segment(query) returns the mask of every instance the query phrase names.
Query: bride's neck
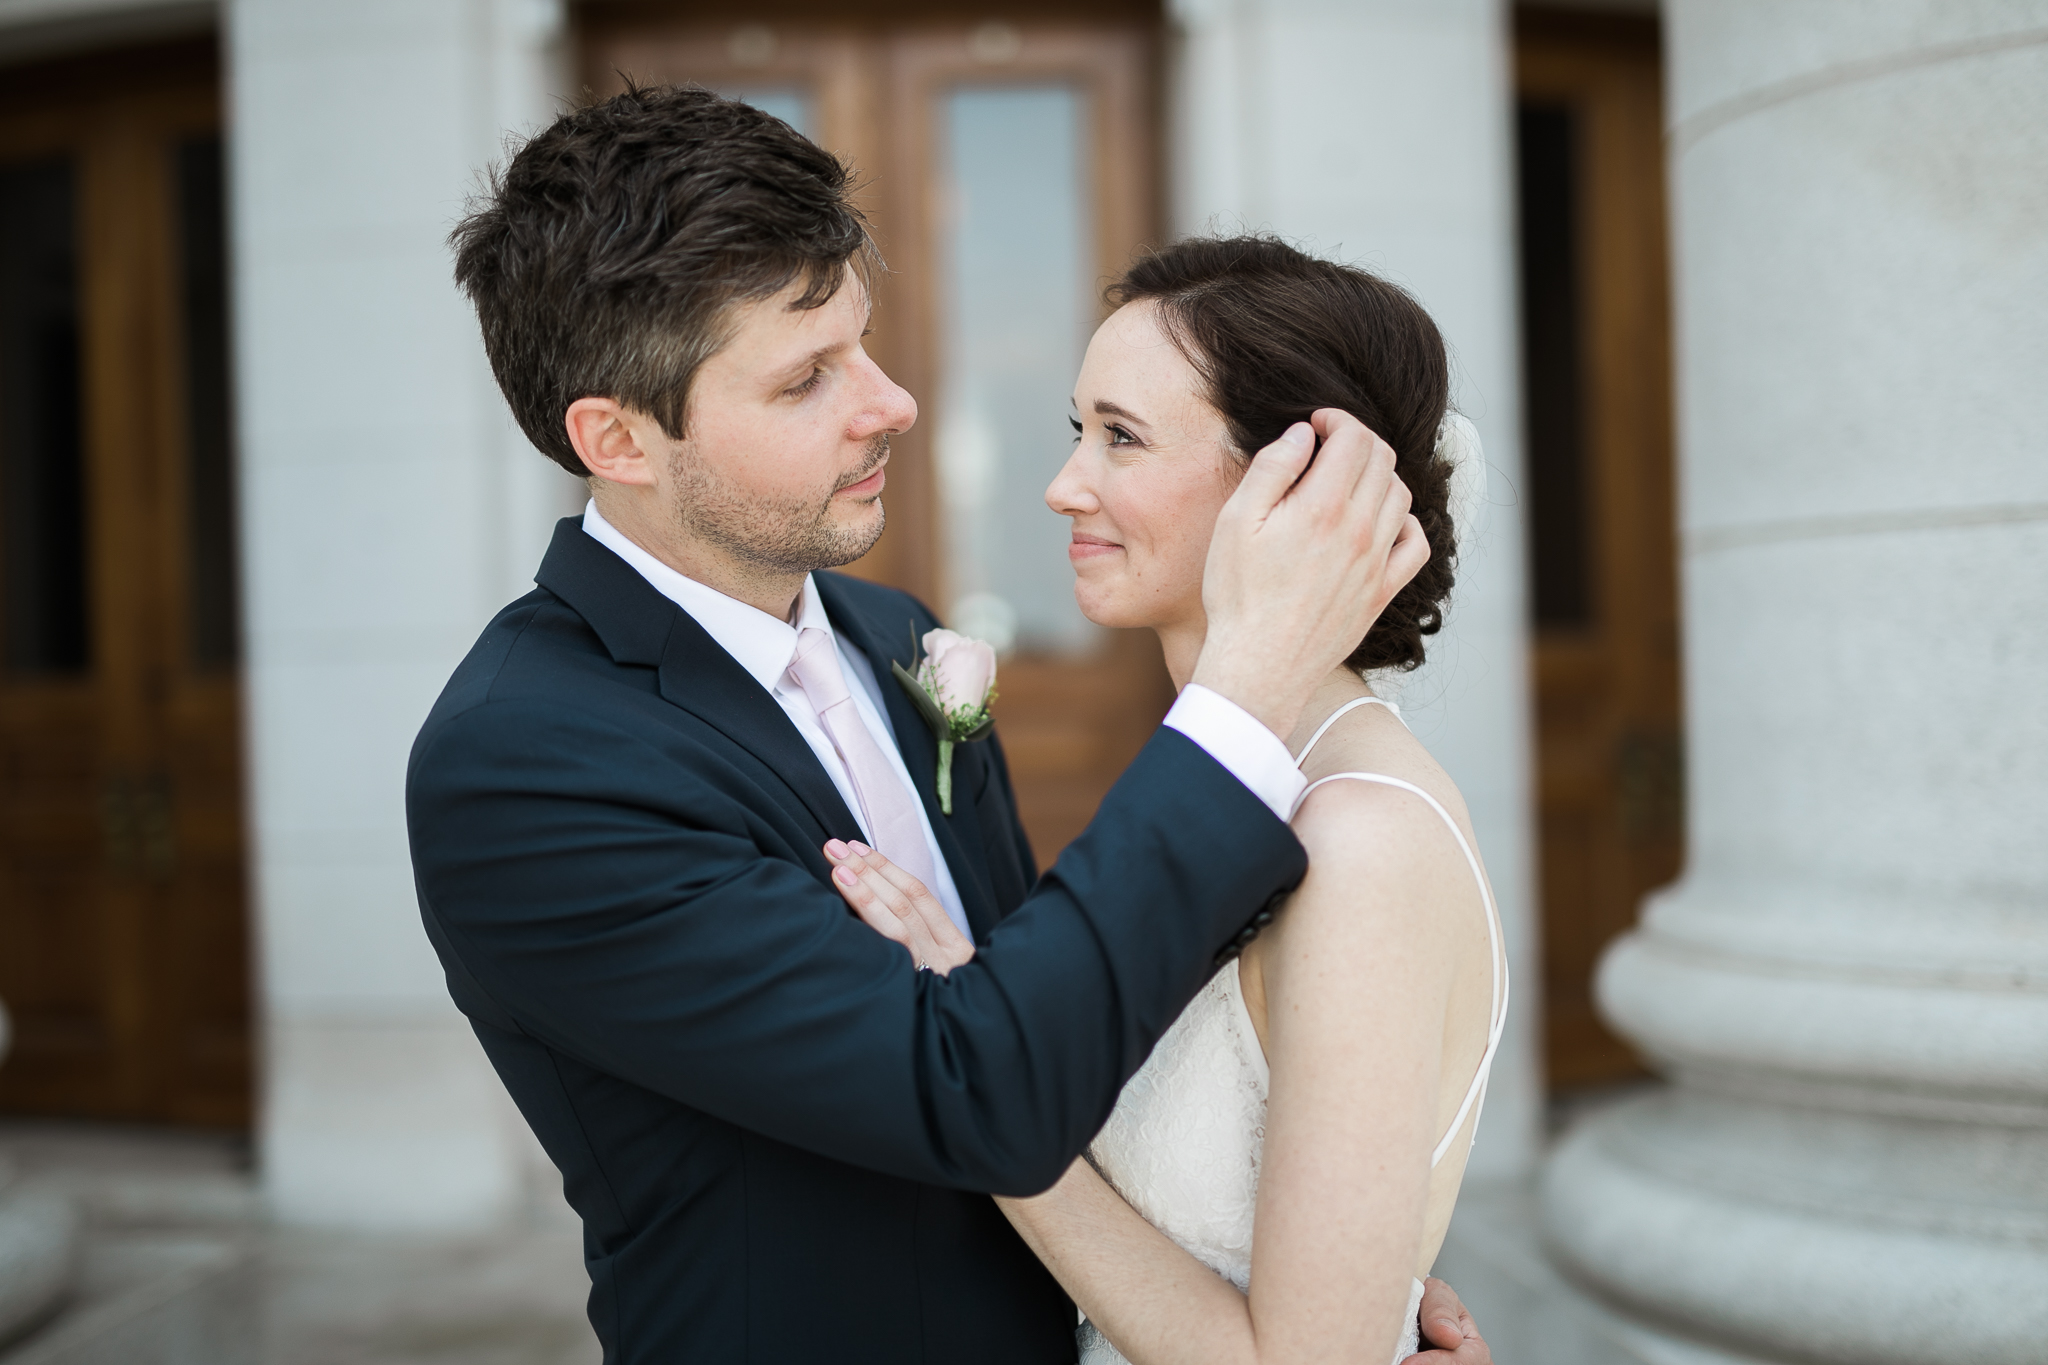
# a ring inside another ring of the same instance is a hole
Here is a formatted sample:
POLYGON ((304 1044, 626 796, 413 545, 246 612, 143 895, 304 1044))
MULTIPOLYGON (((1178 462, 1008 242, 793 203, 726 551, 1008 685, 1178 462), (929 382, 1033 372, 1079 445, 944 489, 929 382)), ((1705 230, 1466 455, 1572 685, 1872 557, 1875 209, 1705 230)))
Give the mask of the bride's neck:
POLYGON ((1177 693, 1186 687, 1194 672, 1206 635, 1206 621, 1198 620, 1154 627, 1160 641, 1165 662, 1177 693))
MULTIPOLYGON (((1324 719, 1345 703, 1372 694, 1360 675, 1341 664, 1326 675, 1304 709, 1295 732, 1286 739, 1290 752, 1298 753, 1324 719)), ((1206 635, 1206 621, 1195 621, 1153 627, 1160 641, 1166 665, 1177 692, 1185 688, 1192 676, 1206 635)))

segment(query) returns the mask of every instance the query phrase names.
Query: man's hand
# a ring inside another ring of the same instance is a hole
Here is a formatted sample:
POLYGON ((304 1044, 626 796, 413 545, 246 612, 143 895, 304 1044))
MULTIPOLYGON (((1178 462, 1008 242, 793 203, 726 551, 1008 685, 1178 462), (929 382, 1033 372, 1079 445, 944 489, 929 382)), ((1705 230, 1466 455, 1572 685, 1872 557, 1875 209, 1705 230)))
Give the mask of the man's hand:
POLYGON ((1441 1279, 1431 1278, 1426 1281, 1419 1313, 1424 1348, 1435 1346, 1408 1358, 1402 1365, 1492 1365, 1490 1350, 1479 1334, 1473 1319, 1451 1287, 1441 1279))
POLYGON ((1209 627, 1191 680, 1228 698, 1286 740, 1315 688, 1360 642, 1386 605, 1429 559, 1429 546, 1409 508, 1410 493, 1394 474, 1395 452, 1354 417, 1335 409, 1322 409, 1256 454, 1241 484, 1219 514, 1205 569, 1203 601, 1209 627), (1324 440, 1319 452, 1313 447, 1312 430, 1324 440))

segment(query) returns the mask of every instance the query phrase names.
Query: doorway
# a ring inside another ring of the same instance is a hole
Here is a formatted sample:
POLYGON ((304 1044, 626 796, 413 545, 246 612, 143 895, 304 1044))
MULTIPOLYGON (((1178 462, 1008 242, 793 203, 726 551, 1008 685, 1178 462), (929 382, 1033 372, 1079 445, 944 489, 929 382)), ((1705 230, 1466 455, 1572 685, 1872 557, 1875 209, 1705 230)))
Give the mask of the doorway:
POLYGON ((906 589, 934 606, 949 624, 1003 648, 996 710, 1023 820, 1042 866, 1077 835, 1171 704, 1172 689, 1150 633, 1100 631, 1073 604, 1065 524, 1040 499, 1069 452, 1068 399, 1086 340, 1106 311, 1100 292, 1142 246, 1158 241, 1160 208, 1156 107, 1159 13, 1110 5, 1072 19, 1040 9, 1034 19, 951 18, 944 7, 823 11, 751 7, 723 22, 621 6, 586 6, 579 36, 585 86, 602 97, 630 78, 643 82, 695 81, 773 112, 858 168, 862 201, 891 270, 877 296, 871 353, 921 404, 918 425, 893 442, 886 535, 849 571, 906 589))
POLYGON ((0 995, 13 1019, 13 1047, 0 1071, 0 1112, 238 1127, 250 1120, 250 1058, 223 173, 215 43, 212 39, 10 70, 0 88, 0 995))
POLYGON ((1677 876, 1683 857, 1683 787, 1660 48, 1656 19, 1521 9, 1516 16, 1517 131, 1530 559, 1547 1064, 1552 1090, 1601 1086, 1642 1075, 1640 1059, 1599 1021, 1593 1005, 1592 975, 1606 943, 1633 926, 1643 895, 1677 876))

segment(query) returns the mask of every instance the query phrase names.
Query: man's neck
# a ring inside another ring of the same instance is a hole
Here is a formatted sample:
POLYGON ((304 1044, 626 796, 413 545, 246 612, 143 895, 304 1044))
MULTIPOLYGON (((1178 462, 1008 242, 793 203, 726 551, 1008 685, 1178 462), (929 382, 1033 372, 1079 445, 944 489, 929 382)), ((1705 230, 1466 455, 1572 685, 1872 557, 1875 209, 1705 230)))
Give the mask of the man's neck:
POLYGON ((805 575, 765 571, 689 535, 670 518, 663 517, 653 499, 624 495, 624 491, 593 480, 592 497, 605 521, 651 556, 683 576, 785 622, 793 621, 798 609, 805 575))

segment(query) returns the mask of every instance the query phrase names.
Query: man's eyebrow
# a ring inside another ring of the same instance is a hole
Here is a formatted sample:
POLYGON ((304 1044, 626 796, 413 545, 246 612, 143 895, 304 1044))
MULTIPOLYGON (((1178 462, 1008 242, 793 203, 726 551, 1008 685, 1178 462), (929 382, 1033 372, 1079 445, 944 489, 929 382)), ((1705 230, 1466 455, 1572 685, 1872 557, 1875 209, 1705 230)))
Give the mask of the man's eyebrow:
POLYGON ((845 343, 835 343, 818 348, 804 357, 789 364, 781 371, 774 372, 779 376, 790 375, 814 367, 824 360, 836 353, 846 349, 845 343))

